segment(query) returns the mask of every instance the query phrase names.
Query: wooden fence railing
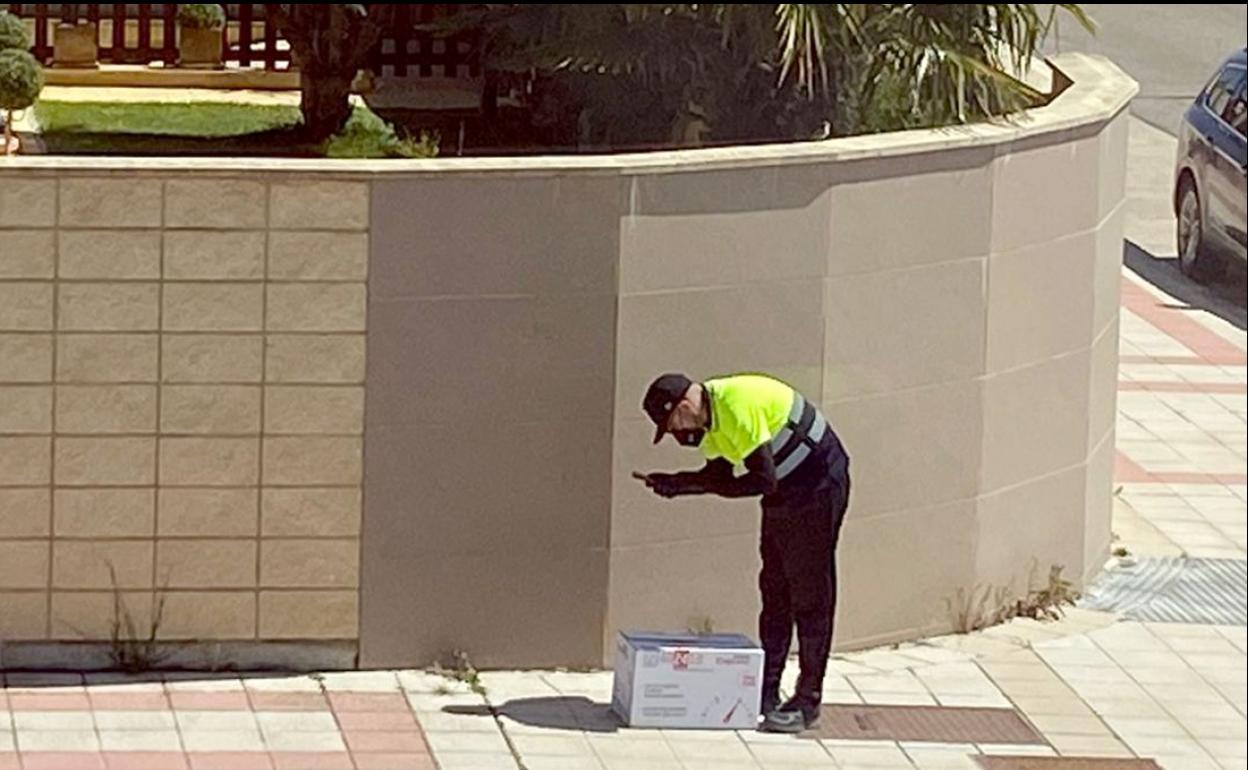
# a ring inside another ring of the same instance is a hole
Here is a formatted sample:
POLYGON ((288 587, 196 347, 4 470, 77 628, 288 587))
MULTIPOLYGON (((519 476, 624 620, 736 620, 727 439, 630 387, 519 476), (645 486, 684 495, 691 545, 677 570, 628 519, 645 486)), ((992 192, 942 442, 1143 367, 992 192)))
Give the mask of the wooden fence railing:
MULTIPOLYGON (((175 65, 178 59, 176 32, 177 4, 7 4, 9 11, 31 22, 34 28, 32 53, 44 63, 52 62, 54 29, 57 24, 85 20, 96 24, 100 64, 152 64, 175 65)), ((451 37, 438 37, 418 27, 456 13, 462 4, 397 5, 394 23, 369 57, 370 65, 377 72, 399 76, 462 78, 477 78, 482 74, 475 34, 470 32, 451 37)), ((292 64, 288 45, 278 35, 270 4, 224 4, 228 21, 223 31, 225 65, 270 70, 288 69, 292 64)))

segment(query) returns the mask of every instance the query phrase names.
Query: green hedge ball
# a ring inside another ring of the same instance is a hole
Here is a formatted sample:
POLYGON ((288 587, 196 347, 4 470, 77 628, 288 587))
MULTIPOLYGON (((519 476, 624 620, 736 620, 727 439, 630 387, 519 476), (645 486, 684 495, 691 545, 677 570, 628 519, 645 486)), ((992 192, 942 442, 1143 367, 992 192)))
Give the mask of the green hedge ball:
POLYGON ((0 52, 0 110, 20 110, 28 108, 34 104, 44 86, 44 78, 42 68, 32 55, 24 50, 9 49, 0 52))
POLYGON ((30 48, 31 43, 29 35, 23 22, 16 16, 6 11, 0 11, 0 50, 16 49, 25 51, 30 48))
POLYGON ((179 6, 177 17, 178 23, 184 27, 200 29, 221 29, 227 21, 224 10, 220 4, 184 4, 179 6))

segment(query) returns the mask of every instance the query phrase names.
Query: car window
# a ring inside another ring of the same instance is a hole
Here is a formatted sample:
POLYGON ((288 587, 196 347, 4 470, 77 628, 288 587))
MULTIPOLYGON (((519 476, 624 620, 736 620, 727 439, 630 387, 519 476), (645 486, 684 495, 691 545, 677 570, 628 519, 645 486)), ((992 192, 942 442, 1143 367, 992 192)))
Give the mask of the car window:
POLYGON ((1246 136, 1246 127, 1248 127, 1248 107, 1245 100, 1245 85, 1242 79, 1239 88, 1236 94, 1228 103, 1222 114, 1223 119, 1242 136, 1246 136))
POLYGON ((1210 85, 1206 94, 1206 103, 1211 111, 1216 115, 1223 116, 1232 101, 1232 95, 1236 93, 1245 76, 1245 70, 1237 67, 1226 67, 1210 85))

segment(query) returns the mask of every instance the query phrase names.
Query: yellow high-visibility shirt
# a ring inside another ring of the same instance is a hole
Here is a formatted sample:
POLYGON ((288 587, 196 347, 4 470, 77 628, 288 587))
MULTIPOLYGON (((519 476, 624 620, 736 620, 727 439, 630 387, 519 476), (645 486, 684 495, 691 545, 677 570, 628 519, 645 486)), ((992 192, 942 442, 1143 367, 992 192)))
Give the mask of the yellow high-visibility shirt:
POLYGON ((744 459, 764 444, 770 442, 785 425, 793 408, 796 392, 792 387, 769 376, 753 374, 743 374, 708 380, 703 384, 711 400, 711 423, 699 447, 707 460, 724 459, 736 466, 743 465, 744 459))

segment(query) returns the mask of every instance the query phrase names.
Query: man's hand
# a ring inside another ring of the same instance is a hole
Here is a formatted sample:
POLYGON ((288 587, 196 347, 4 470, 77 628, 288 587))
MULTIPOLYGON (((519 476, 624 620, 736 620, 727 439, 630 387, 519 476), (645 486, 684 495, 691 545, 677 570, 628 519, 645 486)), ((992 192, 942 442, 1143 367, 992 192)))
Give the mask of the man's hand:
POLYGON ((689 484, 674 474, 653 473, 645 474, 634 472, 633 477, 641 481, 659 496, 670 499, 681 495, 694 493, 689 484))

